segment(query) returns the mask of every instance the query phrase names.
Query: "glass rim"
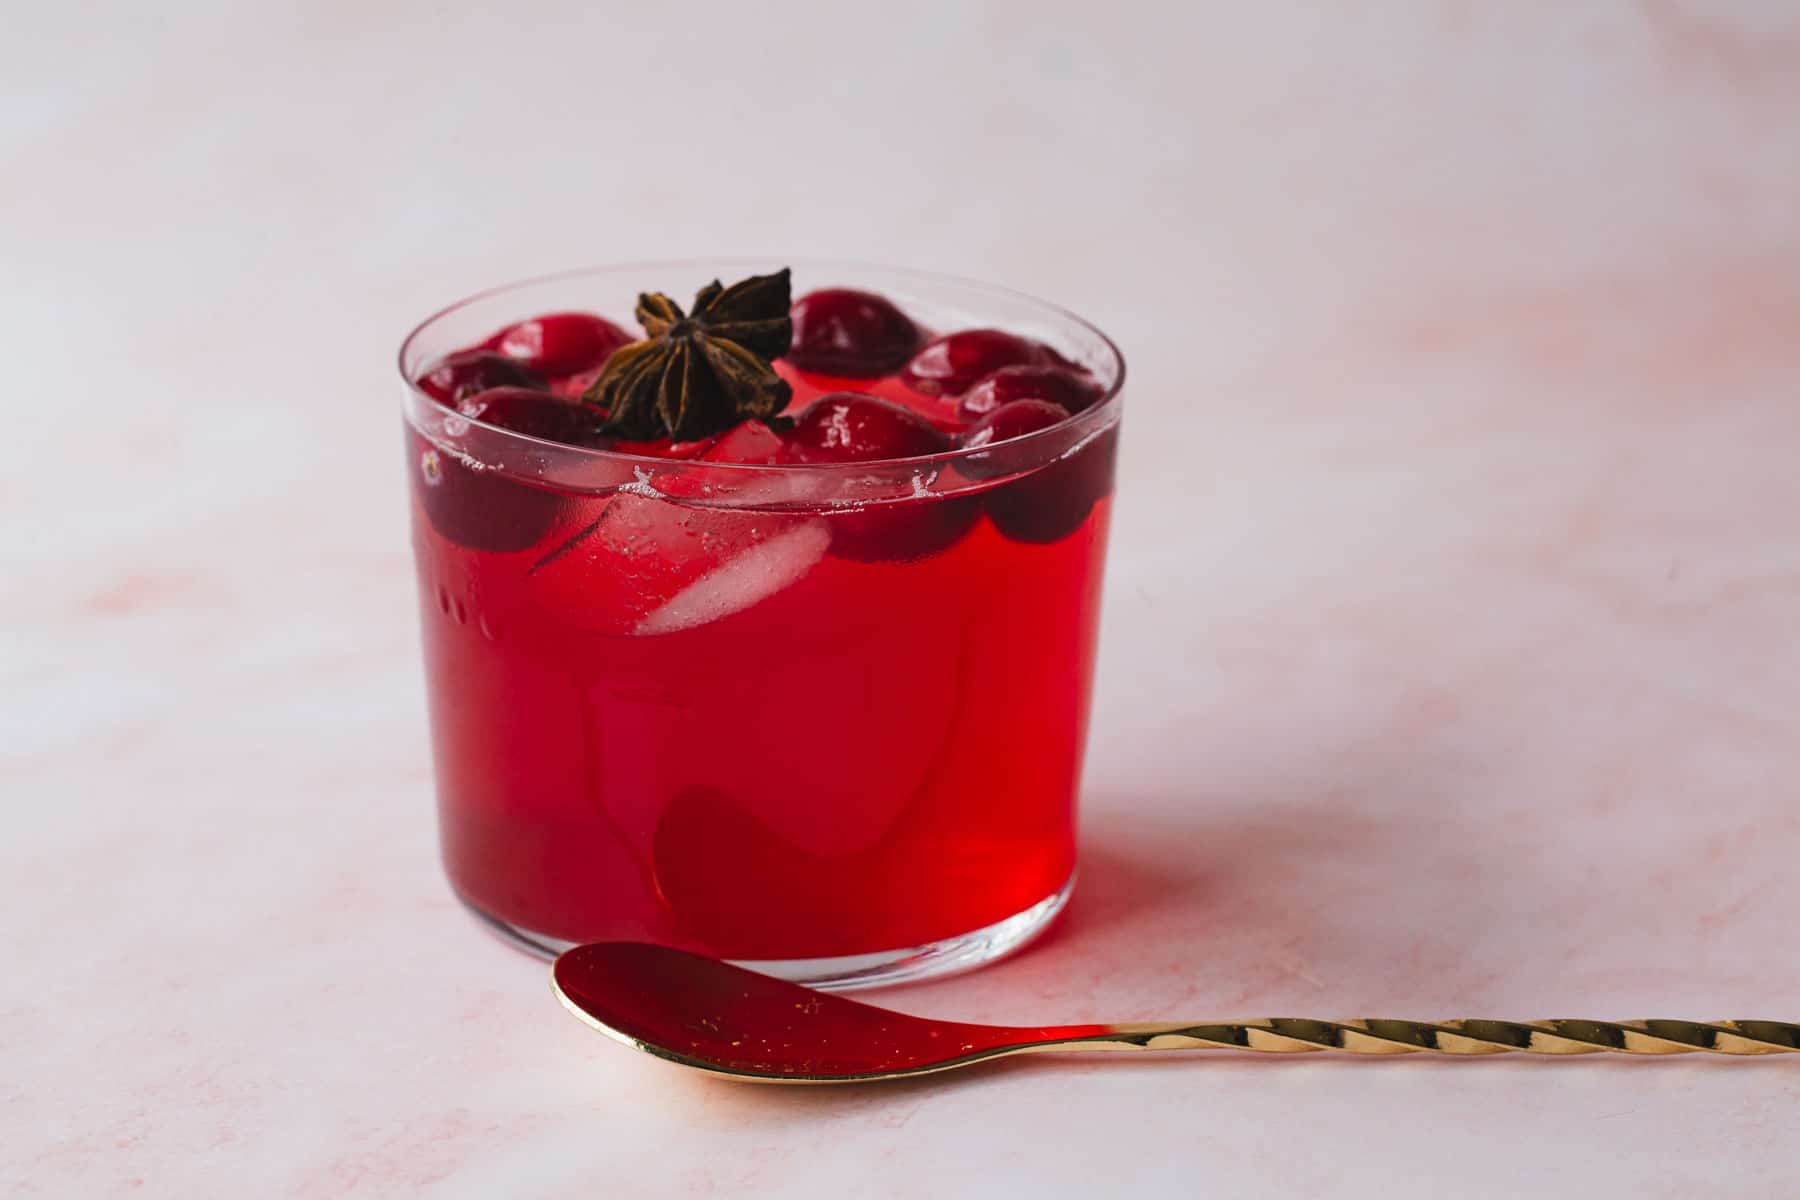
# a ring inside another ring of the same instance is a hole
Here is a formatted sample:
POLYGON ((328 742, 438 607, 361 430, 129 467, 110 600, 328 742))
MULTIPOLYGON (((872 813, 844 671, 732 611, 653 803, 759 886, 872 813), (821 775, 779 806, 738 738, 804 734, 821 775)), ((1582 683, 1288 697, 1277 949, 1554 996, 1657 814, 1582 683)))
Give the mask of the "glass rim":
POLYGON ((1085 443, 1090 435, 1110 424, 1117 412, 1127 369, 1124 354, 1113 339, 1087 319, 1061 306, 1013 288, 963 276, 856 260, 794 258, 781 261, 789 267, 875 271, 908 277, 925 284, 946 284, 1023 302, 1080 328, 1100 342, 1115 369, 1103 396, 1065 421, 1016 437, 975 447, 957 447, 927 455, 833 463, 750 463, 680 459, 570 444, 536 437, 471 417, 424 391, 407 370, 408 355, 421 337, 438 321, 470 306, 514 291, 603 273, 733 265, 753 270, 769 270, 769 258, 727 255, 719 258, 656 259, 597 264, 536 275, 484 288, 464 296, 430 313, 405 335, 396 355, 396 366, 410 400, 520 444, 553 448, 562 456, 659 470, 683 463, 723 472, 775 472, 858 473, 881 467, 935 468, 1004 446, 1014 452, 1037 443, 1049 444, 1078 432, 1067 448, 1085 443))

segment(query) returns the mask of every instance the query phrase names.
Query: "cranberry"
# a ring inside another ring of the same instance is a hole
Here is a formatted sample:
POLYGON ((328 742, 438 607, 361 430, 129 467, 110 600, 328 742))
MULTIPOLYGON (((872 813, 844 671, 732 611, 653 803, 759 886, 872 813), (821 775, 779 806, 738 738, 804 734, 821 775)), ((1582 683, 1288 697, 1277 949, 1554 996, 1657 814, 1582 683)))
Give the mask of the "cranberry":
POLYGON ((1081 528, 1097 500, 1112 491, 1118 429, 1115 424, 1068 456, 988 492, 985 496, 988 514, 1001 533, 1015 541, 1043 544, 1057 541, 1081 528))
MULTIPOLYGON (((923 456, 952 449, 951 438, 915 411, 869 395, 838 392, 819 398, 800 413, 793 428, 784 433, 785 461, 807 463, 854 462, 923 456)), ((978 496, 925 496, 872 502, 865 507, 832 513, 827 519, 832 532, 831 555, 858 561, 896 561, 922 558, 946 548, 965 534, 980 514, 978 496)))
MULTIPOLYGON (((468 465, 451 452, 414 435, 408 440, 413 452, 415 488, 427 518, 441 535, 472 550, 511 552, 533 546, 554 524, 567 503, 564 496, 468 465)), ((489 389, 467 397, 458 406, 459 412, 472 419, 534 437, 571 444, 592 444, 596 420, 592 412, 540 390, 508 386, 489 389)))
POLYGON ((1043 343, 995 329, 974 329, 947 335, 928 343, 907 362, 902 372, 902 379, 916 391, 932 395, 958 396, 983 377, 1003 367, 1021 364, 1052 364, 1059 358, 1043 343))
POLYGON ((991 411, 962 434, 961 443, 964 447, 973 448, 1013 439, 1054 425, 1068 418, 1071 412, 1060 404, 1038 399, 1024 399, 1011 402, 991 411))
MULTIPOLYGON (((702 461, 764 465, 845 463, 920 456, 952 449, 950 438, 912 410, 859 393, 832 393, 806 406, 791 429, 779 433, 755 421, 745 422, 716 440, 701 457, 702 461)), ((870 503, 864 507, 830 511, 825 519, 831 533, 830 554, 863 562, 919 559, 944 549, 964 535, 980 514, 979 496, 909 496, 870 503)), ((797 479, 801 491, 809 489, 797 479)))
MULTIPOLYGON (((1017 400, 993 410, 963 433, 959 443, 966 448, 974 448, 1002 442, 1053 426, 1069 417, 1069 412, 1060 405, 1041 400, 1017 400)), ((957 467, 961 474, 974 479, 992 478, 1019 469, 1017 460, 1008 466, 1007 457, 977 453, 958 460, 957 467)))
POLYGON ((963 418, 972 421, 1005 405, 1022 400, 1047 401, 1060 406, 1070 413, 1079 412, 1095 403, 1104 391, 1092 377, 1076 369, 1055 365, 1032 365, 1022 364, 1000 368, 979 381, 964 394, 958 410, 963 418))
POLYGON ((465 416, 536 438, 575 445, 594 443, 598 418, 593 410, 547 392, 517 387, 499 387, 480 392, 463 400, 457 408, 465 416))
POLYGON ((951 438, 915 411, 868 394, 839 392, 820 397, 799 413, 792 428, 783 435, 790 461, 813 463, 851 462, 916 457, 951 450, 951 438))
POLYGON ((418 379, 418 386, 440 402, 455 403, 472 394, 498 387, 542 387, 542 380, 522 362, 490 350, 476 349, 455 353, 440 360, 418 379))
POLYGON ((838 288, 813 291, 792 305, 793 339, 785 358, 799 369, 846 377, 870 378, 885 375, 901 365, 918 350, 923 338, 921 331, 897 306, 879 295, 853 289, 838 288))
POLYGON ((608 320, 589 313, 565 312, 539 316, 510 326, 491 337, 483 347, 519 361, 541 375, 554 377, 574 374, 600 365, 617 349, 633 340, 629 334, 608 320))
POLYGON ((552 528, 569 502, 564 496, 509 479, 494 472, 474 469, 417 434, 409 434, 410 471, 420 506, 432 527, 444 538, 474 551, 515 552, 531 547, 552 528))
POLYGON ((826 520, 831 532, 830 553, 834 557, 862 562, 913 561, 938 553, 958 541, 980 517, 981 497, 972 493, 954 496, 933 495, 879 502, 860 509, 831 514, 826 520))

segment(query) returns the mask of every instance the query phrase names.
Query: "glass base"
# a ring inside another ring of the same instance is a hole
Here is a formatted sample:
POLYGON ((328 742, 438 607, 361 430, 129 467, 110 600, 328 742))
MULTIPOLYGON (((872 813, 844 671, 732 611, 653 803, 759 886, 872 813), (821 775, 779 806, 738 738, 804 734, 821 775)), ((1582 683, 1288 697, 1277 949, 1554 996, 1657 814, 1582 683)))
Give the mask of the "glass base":
MULTIPOLYGON (((743 967, 827 991, 860 989, 925 979, 966 971, 996 961, 1024 947, 1047 928, 1066 905, 1075 885, 1074 875, 1057 892, 1011 916, 968 933, 925 945, 866 954, 810 959, 735 961, 743 967)), ((471 912, 513 945, 550 959, 577 943, 542 935, 496 918, 464 899, 471 912)))

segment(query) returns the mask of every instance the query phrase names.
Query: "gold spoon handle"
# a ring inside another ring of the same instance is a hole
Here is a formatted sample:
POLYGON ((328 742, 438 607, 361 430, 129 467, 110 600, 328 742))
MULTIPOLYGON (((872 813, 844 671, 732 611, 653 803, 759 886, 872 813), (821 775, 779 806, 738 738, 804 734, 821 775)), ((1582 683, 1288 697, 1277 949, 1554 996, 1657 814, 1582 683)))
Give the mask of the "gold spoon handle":
POLYGON ((1800 1023, 1733 1019, 1714 1023, 1667 1019, 1614 1022, 1568 1019, 1521 1022, 1463 1019, 1435 1023, 1395 1019, 1363 1019, 1341 1022, 1296 1018, 1274 1018, 1236 1022, 1196 1024, 1128 1024, 1108 1026, 1105 1032, 1045 1043, 1045 1049, 1219 1049, 1275 1053, 1335 1051, 1364 1055, 1427 1053, 1466 1056, 1519 1052, 1542 1055, 1609 1053, 1648 1055, 1703 1053, 1742 1056, 1800 1052, 1800 1023))

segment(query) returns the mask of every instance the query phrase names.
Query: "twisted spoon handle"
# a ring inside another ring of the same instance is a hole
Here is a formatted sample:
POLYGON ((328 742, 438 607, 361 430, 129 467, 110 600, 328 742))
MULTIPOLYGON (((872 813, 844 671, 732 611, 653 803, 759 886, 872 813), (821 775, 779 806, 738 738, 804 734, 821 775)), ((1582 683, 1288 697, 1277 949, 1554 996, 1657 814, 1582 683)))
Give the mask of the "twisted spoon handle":
POLYGON ((1106 1032, 1061 1040, 1044 1048, 1230 1049, 1272 1053, 1335 1051, 1366 1055, 1426 1053, 1466 1056, 1519 1052, 1542 1055, 1570 1055, 1606 1052, 1639 1055, 1706 1053, 1743 1056, 1800 1052, 1800 1023, 1735 1019, 1713 1023, 1666 1019, 1620 1022, 1562 1019, 1523 1022, 1465 1019, 1437 1023, 1392 1019, 1364 1019, 1341 1022, 1296 1018, 1272 1018, 1239 1022, 1200 1024, 1128 1024, 1108 1026, 1106 1032))

